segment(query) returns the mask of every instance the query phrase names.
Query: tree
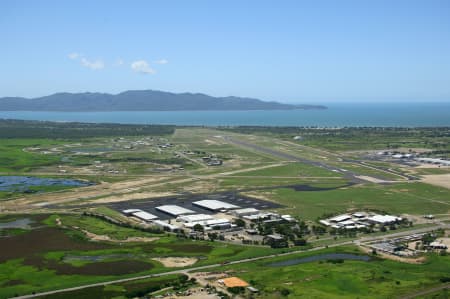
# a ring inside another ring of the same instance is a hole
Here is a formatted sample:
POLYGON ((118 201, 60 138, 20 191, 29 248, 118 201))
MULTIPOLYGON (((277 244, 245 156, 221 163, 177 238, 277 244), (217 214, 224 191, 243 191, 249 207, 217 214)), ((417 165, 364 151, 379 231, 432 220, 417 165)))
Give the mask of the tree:
POLYGON ((239 227, 245 227, 246 224, 244 220, 240 219, 236 219, 234 220, 234 224, 235 224, 239 227))
POLYGON ((230 292, 230 293, 235 294, 243 293, 245 290, 245 288, 243 287, 230 287, 226 289, 230 292))
POLYGON ((218 234, 215 232, 211 233, 208 233, 208 236, 211 241, 213 241, 217 239, 218 238, 218 234))
POLYGON ((193 227, 194 231, 203 232, 204 230, 203 226, 199 224, 195 224, 193 227))
POLYGON ((432 234, 428 233, 422 236, 422 242, 424 245, 428 245, 434 241, 435 239, 435 238, 432 234))
POLYGON ((293 241, 295 246, 305 246, 307 243, 308 242, 304 239, 297 239, 293 241))
POLYGON ((287 289, 283 288, 280 292, 281 295, 285 297, 289 295, 290 293, 291 292, 287 289))

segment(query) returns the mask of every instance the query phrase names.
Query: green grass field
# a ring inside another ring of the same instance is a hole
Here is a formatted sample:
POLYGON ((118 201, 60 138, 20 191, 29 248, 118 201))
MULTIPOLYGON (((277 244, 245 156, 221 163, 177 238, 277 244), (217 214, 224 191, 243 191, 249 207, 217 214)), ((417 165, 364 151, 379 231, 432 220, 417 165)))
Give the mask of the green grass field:
POLYGON ((61 144, 60 142, 48 139, 0 139, 0 172, 28 172, 34 168, 52 165, 59 162, 60 158, 53 155, 44 155, 27 152, 23 150, 25 147, 52 146, 61 144))
MULTIPOLYGON (((60 288, 65 288, 84 284, 140 275, 170 271, 172 268, 167 268, 151 258, 160 257, 195 257, 200 260, 195 265, 205 265, 269 254, 277 251, 267 247, 252 247, 235 245, 217 242, 197 241, 177 238, 173 235, 161 234, 152 234, 121 227, 90 217, 84 216, 80 217, 71 215, 54 215, 42 221, 40 226, 0 239, 0 245, 3 249, 0 258, 0 298, 6 298, 18 294, 26 294, 60 288), (159 238, 153 242, 141 243, 126 243, 96 242, 88 241, 80 229, 86 229, 90 231, 120 239, 130 236, 150 236, 159 238), (53 223, 58 216, 64 225, 77 225, 77 230, 56 228, 53 223)), ((1 222, 11 221, 14 217, 2 218, 1 222)))
POLYGON ((442 284, 442 281, 450 278, 450 257, 434 255, 429 256, 426 263, 417 265, 397 262, 388 260, 374 259, 368 262, 347 260, 343 261, 324 260, 283 267, 268 266, 271 262, 329 253, 339 253, 362 254, 356 247, 341 247, 319 251, 274 259, 223 267, 217 270, 224 271, 229 270, 231 275, 235 275, 245 280, 260 290, 260 294, 254 297, 259 298, 370 298, 397 298, 403 294, 411 294, 415 291, 432 287, 442 284))
MULTIPOLYGON (((119 188, 131 196, 144 192, 201 193, 224 191, 241 192, 245 195, 269 199, 285 206, 277 212, 290 214, 302 220, 314 221, 325 214, 335 214, 353 210, 377 210, 392 214, 408 214, 417 215, 450 213, 449 190, 418 182, 398 182, 394 184, 380 184, 368 183, 352 185, 338 173, 307 164, 288 161, 292 158, 246 147, 227 142, 221 135, 225 135, 302 158, 336 166, 364 175, 379 177, 388 180, 398 180, 398 176, 357 164, 341 161, 347 158, 363 161, 365 156, 352 150, 406 147, 422 147, 439 151, 446 156, 449 141, 446 129, 388 129, 346 128, 337 130, 325 129, 276 128, 258 131, 261 136, 236 134, 239 130, 224 131, 200 128, 176 128, 174 134, 152 139, 151 144, 127 146, 144 137, 104 138, 96 133, 94 138, 65 140, 55 139, 0 139, 0 173, 28 174, 88 179, 96 182, 105 181, 112 183, 156 176, 165 177, 157 183, 119 188), (221 167, 206 167, 202 161, 202 156, 213 154, 225 160, 221 167), (283 165, 257 170, 248 170, 275 163, 283 165), (304 136, 303 140, 293 144, 292 134, 304 136), (158 143, 173 142, 173 147, 162 149, 158 143), (68 168, 67 174, 61 173, 58 164, 68 168), (116 176, 109 173, 109 169, 121 170, 116 176), (23 150, 31 147, 42 148, 31 152, 23 150), (178 169, 173 171, 157 170, 172 167, 178 169), (84 153, 74 153, 72 146, 84 153), (331 153, 321 149, 336 151, 331 153)), ((159 257, 194 257, 198 259, 196 266, 219 263, 296 249, 272 249, 268 247, 244 246, 227 243, 183 239, 169 233, 147 232, 106 222, 97 218, 80 215, 84 211, 89 210, 123 220, 123 216, 103 206, 89 206, 93 201, 82 199, 68 204, 41 207, 49 212, 30 228, 15 228, 1 231, 0 246, 0 298, 139 275, 172 271, 153 259, 159 257), (105 235, 119 242, 95 242, 88 240, 83 230, 99 235, 105 235), (144 237, 157 238, 149 242, 124 242, 129 237, 144 237), (60 218, 64 227, 56 226, 56 218, 60 218)), ((432 255, 424 265, 409 265, 386 260, 330 262, 325 261, 277 268, 267 266, 268 261, 225 266, 219 270, 230 269, 262 291, 259 297, 266 298, 346 298, 393 298, 400 294, 440 284, 440 279, 449 277, 449 257, 432 255)), ((157 285, 176 284, 179 276, 170 276, 163 279, 138 282, 134 286, 122 284, 81 291, 71 294, 80 298, 132 297, 139 288, 147 289, 157 285)), ((22 194, 18 192, 0 192, 0 199, 11 199, 2 203, 13 207, 15 196, 25 196, 23 207, 34 214, 34 194, 22 194)), ((412 169, 421 175, 449 173, 447 169, 412 169)), ((61 191, 56 194, 64 197, 65 192, 59 186, 31 188, 38 192, 61 191)), ((338 251, 355 253, 356 248, 346 247, 307 254, 338 251)), ((336 241, 332 237, 316 240, 315 244, 330 245, 336 241)), ((114 192, 106 194, 100 190, 97 198, 94 193, 91 199, 114 196, 114 192)), ((371 162, 373 166, 394 168, 392 164, 371 162)), ((15 217, 0 217, 0 222, 6 222, 15 217)), ((47 298, 62 298, 62 294, 47 298)))
POLYGON ((421 183, 397 183, 390 185, 386 185, 368 184, 323 191, 297 191, 285 188, 279 189, 275 189, 270 193, 266 193, 265 195, 278 202, 290 208, 284 209, 288 212, 303 219, 314 220, 325 214, 332 213, 343 213, 350 209, 354 210, 361 209, 370 209, 383 211, 394 214, 402 214, 407 213, 417 215, 447 213, 450 211, 450 200, 447 189, 433 186, 421 183))
POLYGON ((310 177, 340 177, 342 176, 338 173, 322 168, 302 163, 290 163, 282 166, 272 167, 264 169, 252 171, 239 173, 239 175, 246 176, 287 176, 310 177))

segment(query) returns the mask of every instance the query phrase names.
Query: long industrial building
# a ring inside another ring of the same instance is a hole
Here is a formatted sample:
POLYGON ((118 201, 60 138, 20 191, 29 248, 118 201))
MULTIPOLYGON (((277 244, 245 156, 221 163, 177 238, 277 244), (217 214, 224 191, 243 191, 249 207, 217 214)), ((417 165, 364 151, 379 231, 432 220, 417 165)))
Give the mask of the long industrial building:
POLYGON ((158 226, 171 231, 176 231, 180 229, 180 227, 161 220, 154 220, 153 223, 158 226))
POLYGON ((212 211, 231 210, 240 208, 240 207, 229 203, 217 200, 201 200, 199 201, 193 202, 193 205, 212 211))
POLYGON ((195 225, 200 225, 205 229, 207 230, 219 228, 217 229, 226 229, 231 227, 232 225, 228 219, 218 218, 213 218, 215 219, 206 220, 202 221, 185 223, 184 226, 188 228, 194 228, 195 225))
POLYGON ((240 217, 257 214, 260 213, 259 210, 258 210, 254 208, 245 208, 241 209, 233 210, 232 213, 234 215, 240 217))
POLYGON ((184 215, 177 217, 176 221, 178 222, 189 223, 203 221, 211 220, 215 218, 214 217, 210 215, 204 214, 196 214, 192 215, 184 215))
POLYGON ((196 213, 193 211, 180 206, 174 205, 162 205, 164 206, 160 206, 156 207, 156 211, 157 210, 175 217, 182 215, 196 213))
POLYGON ((131 214, 131 215, 136 217, 142 220, 147 221, 151 221, 157 219, 158 219, 158 217, 154 215, 144 211, 139 211, 131 214))

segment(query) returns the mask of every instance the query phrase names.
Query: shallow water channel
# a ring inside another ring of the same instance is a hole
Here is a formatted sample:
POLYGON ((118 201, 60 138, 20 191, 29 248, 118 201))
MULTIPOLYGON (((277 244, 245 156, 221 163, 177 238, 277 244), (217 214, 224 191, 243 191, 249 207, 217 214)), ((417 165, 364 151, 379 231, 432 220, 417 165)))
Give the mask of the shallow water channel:
POLYGON ((111 259, 127 259, 135 257, 137 257, 133 254, 109 254, 105 255, 91 255, 93 256, 87 255, 82 256, 78 255, 68 255, 64 256, 63 261, 67 262, 76 261, 77 261, 98 262, 111 259))

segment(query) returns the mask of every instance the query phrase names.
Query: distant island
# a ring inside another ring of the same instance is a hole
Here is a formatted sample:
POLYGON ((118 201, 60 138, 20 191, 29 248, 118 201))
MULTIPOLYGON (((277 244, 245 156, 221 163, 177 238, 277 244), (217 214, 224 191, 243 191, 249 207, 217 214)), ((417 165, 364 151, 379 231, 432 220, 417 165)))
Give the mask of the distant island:
POLYGON ((95 111, 185 111, 200 110, 198 111, 213 110, 282 110, 305 109, 327 109, 327 107, 319 105, 295 105, 264 101, 257 99, 231 96, 227 97, 215 97, 199 93, 175 93, 151 90, 134 90, 132 91, 126 91, 115 95, 104 93, 57 93, 52 95, 36 98, 8 97, 0 98, 0 111, 53 111, 72 112, 95 111))

